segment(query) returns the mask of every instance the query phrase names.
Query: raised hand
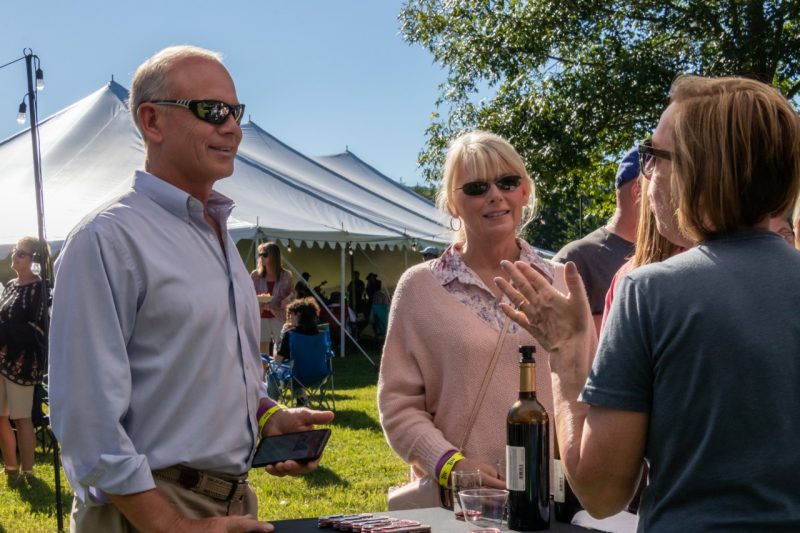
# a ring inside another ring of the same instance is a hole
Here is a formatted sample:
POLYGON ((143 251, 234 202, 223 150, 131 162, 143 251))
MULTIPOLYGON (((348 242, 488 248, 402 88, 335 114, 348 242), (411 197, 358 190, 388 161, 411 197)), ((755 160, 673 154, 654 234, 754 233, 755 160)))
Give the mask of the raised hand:
POLYGON ((527 263, 520 261, 513 263, 504 260, 500 265, 510 275, 511 283, 499 277, 493 280, 514 305, 501 302, 501 308, 506 315, 528 331, 550 352, 557 351, 567 343, 584 335, 589 327, 593 327, 591 314, 582 281, 573 262, 568 262, 565 269, 565 278, 569 293, 565 296, 552 286, 547 278, 527 263))

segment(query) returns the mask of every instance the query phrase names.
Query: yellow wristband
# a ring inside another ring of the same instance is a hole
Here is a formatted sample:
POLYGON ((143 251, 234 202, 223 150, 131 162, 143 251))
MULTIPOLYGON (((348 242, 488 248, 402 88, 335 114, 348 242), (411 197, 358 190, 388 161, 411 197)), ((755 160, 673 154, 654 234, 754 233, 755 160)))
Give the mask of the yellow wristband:
POLYGON ((260 437, 266 424, 272 415, 273 416, 277 411, 281 410, 281 405, 275 405, 266 411, 265 411, 260 418, 258 422, 258 432, 260 437))
POLYGON ((445 462, 440 471, 439 476, 439 485, 445 488, 448 488, 448 481, 452 470, 454 466, 459 460, 464 459, 464 456, 460 452, 456 452, 445 462))

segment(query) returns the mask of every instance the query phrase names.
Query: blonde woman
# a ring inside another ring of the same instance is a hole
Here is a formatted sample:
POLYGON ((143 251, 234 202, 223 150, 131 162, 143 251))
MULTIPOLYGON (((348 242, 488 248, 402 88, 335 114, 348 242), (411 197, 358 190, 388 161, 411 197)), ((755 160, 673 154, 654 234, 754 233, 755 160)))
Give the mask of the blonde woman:
POLYGON ((256 294, 269 301, 260 304, 261 323, 260 346, 261 352, 272 356, 273 347, 280 341, 281 332, 286 314, 286 307, 292 298, 294 284, 291 273, 283 268, 280 249, 275 242, 268 242, 258 245, 257 267, 251 274, 256 294))
POLYGON ((43 342, 43 331, 47 304, 41 293, 41 278, 31 270, 35 253, 40 252, 40 241, 35 237, 24 237, 18 241, 12 252, 11 266, 18 276, 9 282, 0 296, 0 443, 6 474, 12 482, 20 476, 16 453, 19 448, 23 479, 29 479, 33 476, 35 441, 32 414, 35 385, 41 384, 46 368, 46 355, 43 342), (17 429, 16 440, 8 419, 14 420, 17 429))
MULTIPOLYGON (((437 201, 439 208, 451 216, 456 240, 437 258, 410 268, 404 273, 393 296, 379 378, 378 401, 381 422, 389 444, 409 466, 413 483, 406 487, 447 485, 448 470, 480 469, 485 486, 505 488, 505 416, 517 397, 519 345, 536 345, 537 396, 549 411, 553 409, 547 351, 524 329, 512 324, 503 336, 505 318, 498 304, 501 293, 492 280, 503 275, 501 261, 522 261, 537 268, 558 287, 564 288, 563 267, 539 257, 531 246, 518 236, 532 217, 536 189, 521 157, 506 140, 489 132, 473 131, 456 138, 449 147, 437 201), (478 399, 485 377, 488 381, 484 399, 478 399), (496 367, 489 365, 499 345, 496 367), (472 427, 468 426, 472 411, 476 413, 472 427)), ((427 496, 436 492, 432 490, 418 496, 409 494, 405 502, 390 496, 390 507, 439 504, 427 496)))

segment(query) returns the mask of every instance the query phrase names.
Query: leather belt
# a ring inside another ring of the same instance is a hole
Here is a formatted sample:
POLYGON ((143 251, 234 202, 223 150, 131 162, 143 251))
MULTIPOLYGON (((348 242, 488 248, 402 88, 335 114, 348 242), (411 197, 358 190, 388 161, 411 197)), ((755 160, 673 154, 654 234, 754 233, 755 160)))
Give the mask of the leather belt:
POLYGON ((248 484, 246 474, 239 478, 232 476, 230 480, 212 475, 206 472, 181 465, 176 465, 164 469, 152 471, 154 477, 177 484, 196 493, 224 502, 240 501, 246 492, 248 484))

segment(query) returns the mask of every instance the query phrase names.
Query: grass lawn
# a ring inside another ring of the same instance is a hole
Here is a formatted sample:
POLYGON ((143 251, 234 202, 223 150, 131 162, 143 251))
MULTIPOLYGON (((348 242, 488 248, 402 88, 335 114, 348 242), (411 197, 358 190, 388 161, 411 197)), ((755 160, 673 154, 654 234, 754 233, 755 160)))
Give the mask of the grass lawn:
MULTIPOLYGON (((376 404, 377 370, 358 352, 334 360, 337 413, 331 426, 332 434, 319 468, 308 475, 296 478, 275 478, 260 470, 251 471, 250 481, 259 498, 259 515, 261 519, 272 520, 308 517, 345 512, 386 510, 386 493, 389 486, 403 484, 407 474, 406 466, 390 449, 386 443, 379 425, 376 404)), ((31 487, 9 487, 4 476, 0 476, 0 532, 57 532, 54 473, 51 454, 37 454, 36 481, 31 487)), ((68 529, 68 515, 73 496, 62 470, 62 491, 65 513, 65 524, 68 529)), ((373 353, 369 354, 377 363, 378 357, 373 353)))

